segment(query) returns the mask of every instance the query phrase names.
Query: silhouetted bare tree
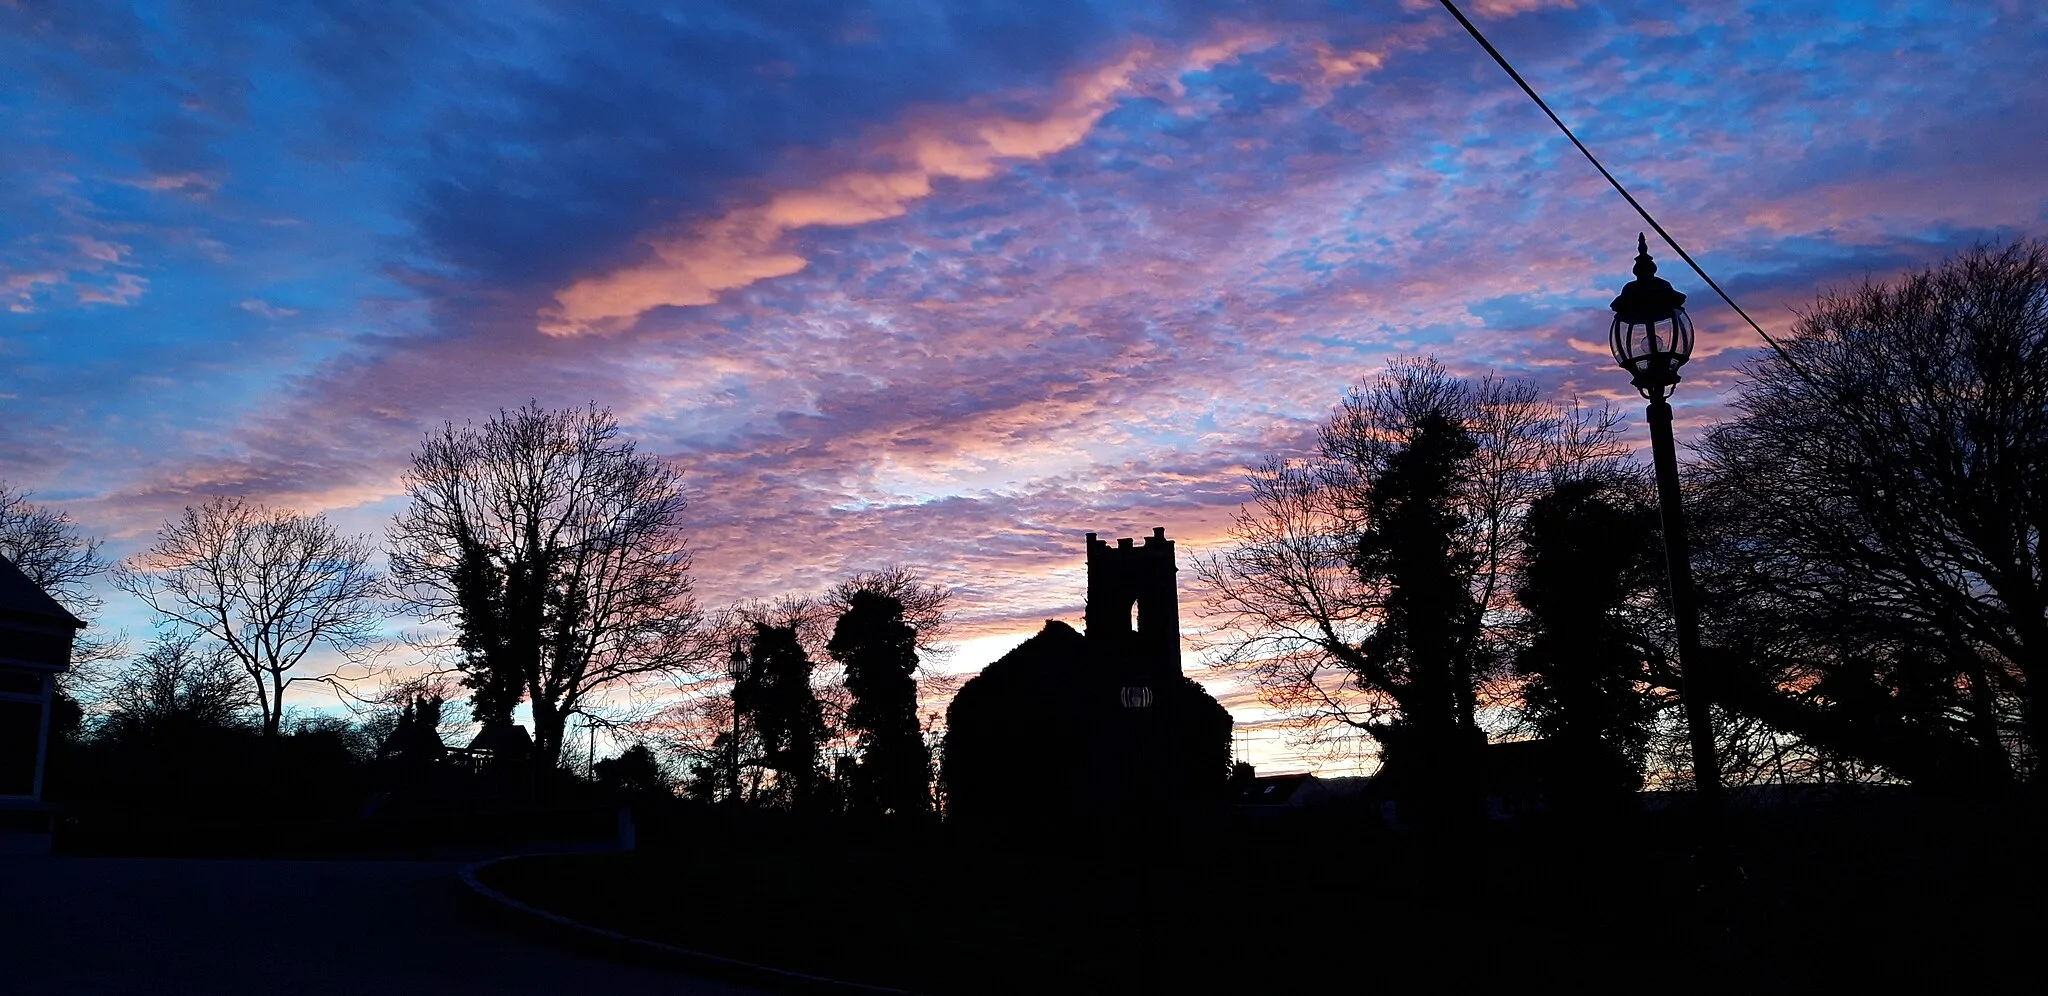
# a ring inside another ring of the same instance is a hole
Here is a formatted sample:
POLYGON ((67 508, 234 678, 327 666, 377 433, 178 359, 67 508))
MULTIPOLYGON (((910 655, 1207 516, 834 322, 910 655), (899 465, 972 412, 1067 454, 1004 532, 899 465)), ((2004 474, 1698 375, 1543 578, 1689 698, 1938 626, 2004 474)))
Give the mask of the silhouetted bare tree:
POLYGON ((852 606, 854 597, 862 593, 870 593, 894 599, 902 608, 903 622, 915 630, 916 648, 921 654, 929 655, 938 651, 937 645, 949 632, 951 620, 949 613, 952 591, 942 586, 925 582, 916 572, 905 566, 896 565, 859 573, 834 586, 826 600, 835 619, 844 615, 852 606))
POLYGON ((745 715, 733 706, 732 689, 747 666, 746 640, 737 638, 728 654, 724 677, 694 683, 684 688, 684 696, 666 710, 660 720, 668 750, 681 758, 686 770, 686 794, 701 802, 735 804, 747 801, 748 767, 759 765, 761 750, 745 715))
POLYGON ((214 642, 242 668, 252 682, 266 738, 279 735, 286 687, 300 681, 325 681, 333 677, 291 674, 315 647, 323 646, 346 655, 372 643, 381 614, 376 598, 382 581, 371 565, 375 550, 367 537, 343 537, 322 515, 305 516, 288 510, 274 510, 236 498, 216 497, 164 524, 152 546, 114 570, 115 586, 142 599, 173 629, 214 642))
POLYGON ((1251 477, 1253 499, 1235 518, 1232 549, 1195 564, 1224 620, 1218 641, 1223 663, 1249 675, 1266 701, 1290 711, 1310 735, 1334 728, 1369 731, 1395 754, 1450 759, 1466 756, 1479 734, 1474 716, 1483 688, 1500 672, 1513 638, 1509 594, 1522 545, 1518 534, 1527 508, 1557 478, 1617 459, 1616 419, 1610 412, 1542 402, 1530 384, 1487 377, 1472 381, 1456 377, 1432 360, 1395 362, 1384 374, 1352 391, 1321 429, 1319 450, 1306 459, 1272 462, 1251 477))
POLYGON ((1917 782, 1962 786, 1997 784, 2048 746, 2048 582, 2044 582, 2048 520, 2048 242, 2027 241, 1967 251, 1931 269, 1822 296, 1773 352, 1747 365, 1733 420, 1710 433, 1701 446, 1702 565, 1726 665, 1719 700, 1827 747, 1859 756, 1917 782))
POLYGON ((686 502, 678 470, 619 439, 617 419, 603 408, 549 410, 530 404, 476 427, 448 425, 424 438, 405 481, 411 501, 390 529, 391 571, 417 612, 455 625, 474 713, 481 722, 505 721, 522 698, 532 705, 536 751, 550 765, 559 759, 568 718, 597 708, 597 692, 700 667, 710 651, 691 592, 690 557, 681 529, 686 502))
POLYGON ((114 711, 109 722, 147 726, 230 727, 245 722, 257 705, 246 674, 236 661, 217 644, 200 645, 184 639, 158 638, 142 653, 129 660, 113 677, 106 692, 107 705, 114 711))

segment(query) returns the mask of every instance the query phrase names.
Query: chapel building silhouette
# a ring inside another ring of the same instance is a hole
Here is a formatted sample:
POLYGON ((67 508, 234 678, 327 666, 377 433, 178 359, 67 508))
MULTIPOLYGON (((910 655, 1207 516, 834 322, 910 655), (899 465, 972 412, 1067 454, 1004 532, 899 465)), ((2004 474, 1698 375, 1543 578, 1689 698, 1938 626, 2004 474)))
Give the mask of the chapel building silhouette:
POLYGON ((942 771, 948 819, 966 828, 997 832, 1060 832, 1085 835, 1090 828, 1113 832, 1202 813, 1221 804, 1227 791, 1232 721, 1228 712, 1182 671, 1174 543, 1157 527, 1140 545, 1127 537, 1112 544, 1087 533, 1086 634, 1056 620, 965 684, 950 705, 942 771))

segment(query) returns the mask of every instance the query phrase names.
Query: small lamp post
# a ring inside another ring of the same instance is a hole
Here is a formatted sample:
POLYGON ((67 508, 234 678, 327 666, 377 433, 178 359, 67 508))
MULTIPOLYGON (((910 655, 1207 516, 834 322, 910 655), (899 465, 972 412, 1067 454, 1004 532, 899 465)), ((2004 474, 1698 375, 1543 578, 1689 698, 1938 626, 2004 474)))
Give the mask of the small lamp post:
POLYGON ((1680 379, 1678 369, 1688 361, 1694 342, 1694 329, 1683 307, 1686 296, 1660 277, 1640 233, 1633 279, 1610 304, 1615 314, 1610 331, 1610 346, 1616 363, 1631 373, 1633 385, 1648 402, 1647 409, 1677 635, 1681 680, 1680 693, 1688 725, 1704 848, 1718 852, 1722 794, 1710 704, 1704 692, 1704 663, 1700 652, 1697 610, 1694 600, 1686 525, 1680 496, 1669 396, 1680 379))

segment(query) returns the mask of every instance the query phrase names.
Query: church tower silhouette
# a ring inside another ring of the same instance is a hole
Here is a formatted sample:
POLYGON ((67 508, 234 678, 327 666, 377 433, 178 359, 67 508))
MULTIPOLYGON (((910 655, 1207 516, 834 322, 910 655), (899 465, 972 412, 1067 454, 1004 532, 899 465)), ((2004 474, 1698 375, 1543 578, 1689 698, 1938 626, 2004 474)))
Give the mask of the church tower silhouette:
POLYGON ((1130 538, 1119 539, 1114 547, 1091 532, 1087 534, 1087 598, 1084 613, 1086 637, 1130 662, 1134 672, 1130 677, 1148 686, 1165 684, 1182 676, 1174 541, 1166 539, 1164 527, 1156 527, 1140 547, 1130 538))
POLYGON ((1041 833, 1107 842, 1164 829, 1221 805, 1228 774, 1232 720, 1228 712, 1182 671, 1174 543, 1157 527, 1141 544, 1125 537, 1112 544, 1089 532, 1086 543, 1087 587, 1083 634, 1056 620, 964 684, 949 706, 944 765, 948 818, 978 831, 1006 835, 1041 833))

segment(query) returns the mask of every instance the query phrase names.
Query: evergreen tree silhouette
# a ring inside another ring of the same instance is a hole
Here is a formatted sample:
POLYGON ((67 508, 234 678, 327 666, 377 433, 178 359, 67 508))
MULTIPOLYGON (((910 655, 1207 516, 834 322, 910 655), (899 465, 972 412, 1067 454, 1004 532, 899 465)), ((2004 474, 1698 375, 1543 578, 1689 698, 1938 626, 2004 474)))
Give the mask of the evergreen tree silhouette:
POLYGON ((814 665, 802 645, 796 627, 755 624, 747 658, 736 679, 732 694, 734 708, 749 720, 761 744, 765 765, 777 773, 776 795, 791 809, 808 811, 816 807, 820 778, 820 749, 826 732, 822 709, 810 684, 814 665))
POLYGON ((859 591, 839 619, 826 651, 845 668, 845 684, 854 698, 846 720, 858 732, 862 759, 854 774, 854 807, 895 814, 922 813, 931 810, 930 782, 931 758, 918 723, 915 671, 917 631, 904 620, 904 605, 896 598, 875 592, 859 591))
POLYGON ((1405 769, 1409 794, 1431 822, 1461 822, 1477 814, 1477 750, 1485 741, 1476 724, 1476 621, 1481 609, 1468 584, 1474 553, 1457 539, 1462 522, 1453 501, 1477 445, 1461 423, 1443 411, 1421 413, 1409 437, 1388 458, 1364 505, 1366 528, 1358 537, 1352 563, 1359 575, 1383 582, 1387 591, 1378 623, 1359 645, 1360 671, 1369 686, 1386 690, 1402 708, 1399 720, 1375 730, 1388 764, 1405 769))
POLYGON ((1657 683, 1652 665, 1666 657, 1628 610, 1642 607, 1660 616, 1665 610, 1658 593, 1663 577, 1657 508, 1623 493, 1618 482, 1593 477, 1562 481, 1532 505, 1524 525, 1525 556, 1515 596, 1525 610, 1528 641, 1515 656, 1514 668, 1523 678, 1524 711, 1551 746, 1554 764, 1547 777, 1551 802, 1576 814, 1629 804, 1640 789, 1650 727, 1658 705, 1645 686, 1657 683))

